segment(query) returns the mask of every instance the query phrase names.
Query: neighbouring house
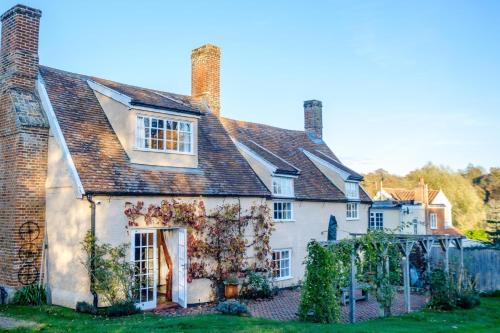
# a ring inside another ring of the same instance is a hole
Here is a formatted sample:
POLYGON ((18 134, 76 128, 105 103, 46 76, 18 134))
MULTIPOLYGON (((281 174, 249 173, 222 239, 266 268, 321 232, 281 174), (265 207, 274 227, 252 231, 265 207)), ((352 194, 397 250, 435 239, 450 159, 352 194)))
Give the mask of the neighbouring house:
POLYGON ((166 197, 184 201, 202 200, 208 210, 229 202, 240 203, 245 209, 258 202, 269 206, 277 228, 270 241, 275 279, 280 287, 292 286, 303 279, 307 242, 312 239, 323 240, 349 237, 349 233, 365 233, 368 227, 368 216, 371 199, 359 185, 363 177, 345 166, 322 140, 322 103, 316 100, 304 101, 305 131, 290 130, 221 117, 220 92, 220 49, 213 45, 204 45, 192 51, 192 90, 189 96, 138 87, 90 76, 72 73, 39 65, 38 42, 41 11, 18 4, 1 16, 2 28, 0 62, 0 256, 0 285, 10 290, 44 279, 52 304, 74 307, 77 301, 92 301, 89 277, 81 263, 82 258, 81 241, 91 227, 99 241, 115 245, 130 244, 131 260, 138 263, 150 254, 149 268, 141 281, 149 281, 142 288, 137 302, 143 308, 155 308, 164 289, 160 275, 166 274, 165 251, 169 251, 173 260, 173 300, 181 305, 210 301, 212 297, 210 280, 196 279, 187 284, 186 229, 151 226, 142 221, 130 228, 124 210, 128 202, 159 205, 166 197))
POLYGON ((369 227, 377 229, 385 228, 398 231, 408 234, 445 234, 456 235, 460 233, 453 227, 452 220, 452 205, 442 190, 437 190, 429 189, 423 178, 421 178, 417 187, 413 189, 391 188, 383 187, 382 182, 380 188, 374 197, 372 206, 370 209, 370 216, 369 227))

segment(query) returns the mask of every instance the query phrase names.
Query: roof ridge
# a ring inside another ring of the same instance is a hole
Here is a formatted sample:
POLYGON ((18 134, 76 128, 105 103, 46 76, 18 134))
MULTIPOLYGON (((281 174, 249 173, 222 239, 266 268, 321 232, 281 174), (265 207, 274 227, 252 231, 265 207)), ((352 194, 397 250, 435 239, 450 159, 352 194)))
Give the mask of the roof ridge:
POLYGON ((188 98, 192 98, 192 96, 188 95, 171 92, 159 90, 154 88, 149 88, 122 82, 93 75, 83 74, 60 69, 48 66, 43 65, 39 65, 41 68, 58 72, 68 75, 81 78, 85 78, 93 80, 98 80, 107 81, 112 83, 121 85, 126 86, 131 88, 147 90, 160 95, 163 97, 173 100, 178 103, 182 104, 187 105, 186 103, 178 100, 173 97, 163 95, 165 94, 183 97, 188 98))
POLYGON ((271 128, 285 131, 303 133, 305 134, 305 131, 299 130, 288 129, 272 125, 254 122, 241 120, 229 118, 227 117, 219 117, 223 120, 226 120, 235 122, 253 125, 263 126, 271 128))

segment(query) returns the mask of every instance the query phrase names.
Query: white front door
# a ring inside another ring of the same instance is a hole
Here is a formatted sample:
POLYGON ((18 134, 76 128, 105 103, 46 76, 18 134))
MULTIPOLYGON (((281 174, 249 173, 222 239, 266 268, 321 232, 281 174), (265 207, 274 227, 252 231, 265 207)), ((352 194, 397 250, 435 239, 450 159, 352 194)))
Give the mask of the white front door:
POLYGON ((157 299, 157 241, 157 234, 156 230, 132 230, 131 233, 132 240, 131 241, 131 255, 134 268, 134 276, 135 286, 133 294, 136 302, 136 305, 142 309, 151 309, 156 307, 157 299))
POLYGON ((178 304, 185 308, 187 305, 187 234, 186 229, 178 229, 178 277, 177 281, 178 285, 178 304))

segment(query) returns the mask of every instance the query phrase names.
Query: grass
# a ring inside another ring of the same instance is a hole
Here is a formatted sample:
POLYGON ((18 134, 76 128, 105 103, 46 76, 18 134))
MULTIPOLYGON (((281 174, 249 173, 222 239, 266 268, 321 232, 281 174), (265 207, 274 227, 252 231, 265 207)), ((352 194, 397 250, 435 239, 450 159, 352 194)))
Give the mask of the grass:
POLYGON ((25 306, 0 306, 0 315, 37 322, 41 324, 35 327, 12 329, 8 332, 97 332, 101 333, 112 332, 156 332, 160 331, 171 332, 263 332, 267 333, 292 332, 380 332, 388 333, 395 332, 423 332, 427 333, 436 332, 500 332, 500 298, 482 298, 482 305, 472 310, 458 310, 451 312, 435 312, 427 310, 404 316, 380 319, 352 325, 340 324, 325 325, 295 322, 295 321, 282 322, 266 320, 248 317, 239 317, 219 315, 201 315, 172 318, 148 313, 126 317, 110 319, 77 313, 70 309, 54 306, 29 307, 25 306))

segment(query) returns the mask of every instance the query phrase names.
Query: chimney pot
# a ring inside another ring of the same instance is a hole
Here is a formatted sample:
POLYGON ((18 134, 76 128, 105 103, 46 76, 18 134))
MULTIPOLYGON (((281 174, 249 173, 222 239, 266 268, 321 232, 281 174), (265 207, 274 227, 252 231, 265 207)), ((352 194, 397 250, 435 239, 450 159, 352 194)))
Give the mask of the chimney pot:
POLYGON ((191 94, 193 97, 202 99, 207 103, 210 109, 216 116, 220 116, 220 48, 211 44, 207 44, 192 50, 191 58, 192 64, 192 83, 191 94))
POLYGON ((305 122, 304 124, 306 133, 313 139, 322 139, 322 102, 318 100, 308 100, 304 102, 304 116, 305 122))

